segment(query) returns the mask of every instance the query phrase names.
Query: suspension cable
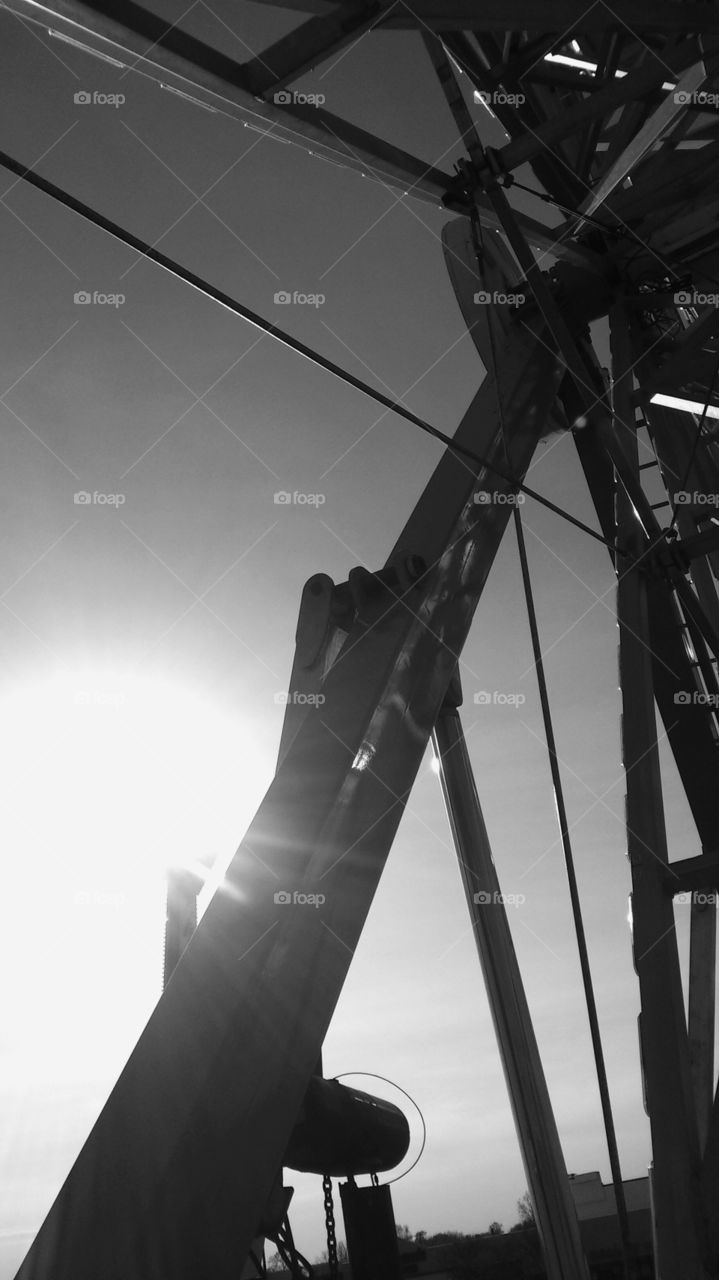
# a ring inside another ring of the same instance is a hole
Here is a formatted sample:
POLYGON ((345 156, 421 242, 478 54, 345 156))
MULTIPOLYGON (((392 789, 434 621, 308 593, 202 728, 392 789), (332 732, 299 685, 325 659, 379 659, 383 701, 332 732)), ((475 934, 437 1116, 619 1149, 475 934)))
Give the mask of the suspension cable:
POLYGON ((630 1277, 630 1241, 626 1203, 601 1037, 569 829, 541 647, 520 510, 516 505, 513 513, 530 631, 553 787, 562 843, 588 1016, 620 1230, 622 1258, 626 1280, 630 1277))
POLYGON ((0 165, 76 213, 162 268, 293 351, 441 442, 450 450, 467 458, 478 468, 484 468, 612 550, 612 544, 598 532, 515 478, 472 449, 455 440, 409 410, 404 405, 376 390, 279 328, 155 248, 0 150, 0 165))

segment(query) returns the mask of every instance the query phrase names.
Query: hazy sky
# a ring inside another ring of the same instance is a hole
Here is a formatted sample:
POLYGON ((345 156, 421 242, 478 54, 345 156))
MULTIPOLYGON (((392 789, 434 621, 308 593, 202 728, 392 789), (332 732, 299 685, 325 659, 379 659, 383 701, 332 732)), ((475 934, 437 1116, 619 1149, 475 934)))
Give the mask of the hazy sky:
MULTIPOLYGON (((380 567, 442 451, 436 444, 34 191, 5 175, 2 188, 3 275, 0 507, 0 714, 4 795, 0 820, 5 916, 0 942, 4 976, 0 1084, 0 1280, 12 1277, 160 993, 163 922, 162 867, 175 858, 212 855, 227 863, 273 773, 302 585, 319 570, 342 582, 355 564, 380 567), (274 504, 278 490, 321 495, 323 504, 274 504), (125 295, 121 305, 73 302, 79 292, 125 295)), ((445 272, 439 234, 449 215, 173 97, 146 78, 114 69, 2 13, 3 148, 350 370, 452 433, 483 375, 445 272), (279 290, 325 295, 322 306, 274 304, 279 290), (77 92, 125 95, 123 105, 75 103, 77 92)), ((427 759, 412 795, 325 1046, 326 1074, 367 1070, 392 1078, 417 1100, 427 1121, 427 1147, 419 1166, 395 1188, 396 1216, 415 1230, 484 1229, 493 1218, 511 1225, 525 1183, 487 1004, 438 786, 427 759)), ((502 887, 525 898, 509 914, 570 1172, 608 1168, 512 529, 491 574, 463 660, 464 720, 502 887), (477 706, 475 692, 523 694, 524 704, 477 706)), ((606 550, 529 500, 523 510, 625 1177, 642 1175, 649 1159, 636 1035, 637 985, 632 965, 619 734, 613 575, 606 550)), ((397 32, 369 36, 301 85, 326 96, 326 106, 448 170, 461 152, 418 36, 397 32)), ((273 10, 198 0, 182 25, 242 60, 293 24, 273 10)), ((539 449, 529 483, 594 524, 572 440, 553 438, 539 449)), ((320 1180, 288 1174, 297 1189, 293 1222, 298 1245, 312 1257, 323 1247, 320 1180)), ((667 806, 673 856, 700 852, 669 763, 667 806)), ((502 136, 478 107, 488 141, 502 136)), ((178 20, 180 0, 161 9, 178 20)))

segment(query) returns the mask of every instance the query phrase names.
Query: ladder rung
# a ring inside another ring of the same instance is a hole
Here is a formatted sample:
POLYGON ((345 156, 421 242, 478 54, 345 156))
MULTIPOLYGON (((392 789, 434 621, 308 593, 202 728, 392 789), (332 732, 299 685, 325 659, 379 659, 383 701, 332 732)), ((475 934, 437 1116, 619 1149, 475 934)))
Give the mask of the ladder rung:
POLYGON ((670 501, 662 501, 662 502, 651 504, 651 510, 657 510, 663 508, 670 507, 670 501))
POLYGON ((641 471, 651 468, 660 466, 657 459, 643 464, 640 464, 639 469, 641 471))

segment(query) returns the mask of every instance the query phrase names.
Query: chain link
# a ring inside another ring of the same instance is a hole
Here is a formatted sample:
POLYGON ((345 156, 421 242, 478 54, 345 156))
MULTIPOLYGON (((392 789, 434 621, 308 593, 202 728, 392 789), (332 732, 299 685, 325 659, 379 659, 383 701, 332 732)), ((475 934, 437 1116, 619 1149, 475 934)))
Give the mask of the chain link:
POLYGON ((329 1271, 330 1280, 339 1280, 339 1273, 332 1187, 332 1181, 330 1175, 325 1175, 323 1180, 324 1203, 328 1249, 329 1271))

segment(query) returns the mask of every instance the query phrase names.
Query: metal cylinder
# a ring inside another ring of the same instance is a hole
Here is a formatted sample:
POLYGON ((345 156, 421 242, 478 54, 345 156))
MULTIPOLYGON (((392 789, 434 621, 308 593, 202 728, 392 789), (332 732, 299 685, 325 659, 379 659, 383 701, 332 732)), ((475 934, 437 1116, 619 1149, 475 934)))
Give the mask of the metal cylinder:
POLYGON ((337 1082, 314 1076, 310 1081, 299 1116, 283 1161, 284 1165, 298 1171, 332 1175, 336 1177, 381 1172, 395 1167, 404 1157, 408 1149, 410 1136, 407 1119, 395 1105, 337 1082))

